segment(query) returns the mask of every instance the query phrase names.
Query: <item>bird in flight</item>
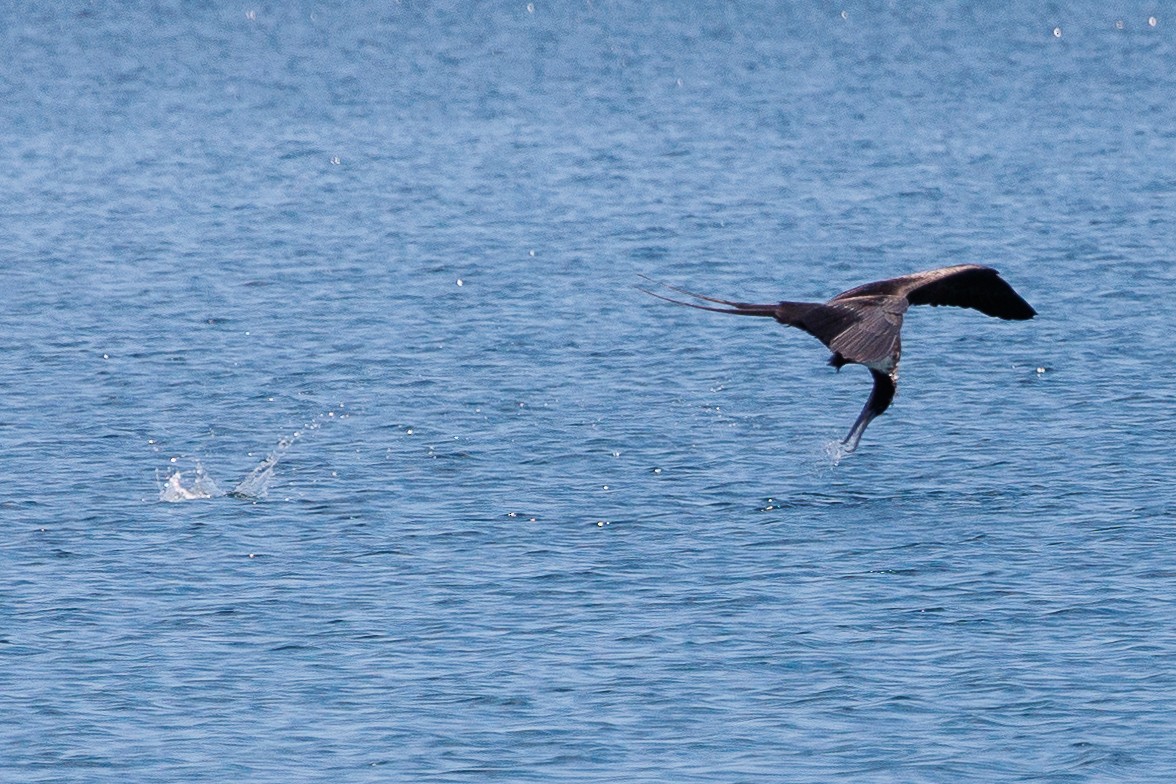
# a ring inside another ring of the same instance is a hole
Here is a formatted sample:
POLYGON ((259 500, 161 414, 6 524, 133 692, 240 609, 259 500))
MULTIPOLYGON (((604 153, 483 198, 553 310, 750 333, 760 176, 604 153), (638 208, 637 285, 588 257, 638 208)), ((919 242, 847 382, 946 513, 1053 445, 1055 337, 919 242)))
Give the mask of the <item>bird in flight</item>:
POLYGON ((1028 320, 1037 313, 994 269, 982 265, 966 264, 940 268, 861 285, 838 294, 823 304, 785 301, 772 304, 754 304, 724 300, 698 294, 673 286, 667 288, 710 305, 683 301, 640 287, 647 294, 677 304, 715 312, 773 318, 782 324, 801 329, 818 339, 834 353, 828 363, 838 369, 847 364, 859 364, 869 368, 873 378, 873 389, 861 413, 842 443, 845 452, 854 451, 870 422, 889 408, 896 391, 898 366, 901 350, 900 332, 904 315, 910 305, 954 306, 974 309, 986 315, 1007 320, 1028 320))

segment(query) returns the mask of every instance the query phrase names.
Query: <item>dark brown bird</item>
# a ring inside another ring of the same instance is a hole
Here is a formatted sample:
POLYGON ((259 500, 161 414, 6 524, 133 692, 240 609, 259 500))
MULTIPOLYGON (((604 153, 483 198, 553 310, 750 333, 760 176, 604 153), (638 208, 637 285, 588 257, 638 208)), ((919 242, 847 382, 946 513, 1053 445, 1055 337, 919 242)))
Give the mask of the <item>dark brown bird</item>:
POLYGON ((862 411, 843 442, 845 452, 854 451, 870 422, 889 408, 895 394, 901 347, 900 333, 904 314, 910 305, 954 306, 975 309, 986 315, 1007 320, 1033 319, 1037 312, 992 268, 971 264, 946 267, 861 285, 836 295, 825 303, 781 302, 773 304, 754 304, 730 301, 701 295, 673 286, 668 288, 696 299, 724 306, 716 307, 678 300, 641 288, 644 292, 669 302, 714 312, 770 317, 785 325, 800 328, 818 339, 834 353, 828 363, 838 369, 849 363, 867 366, 873 377, 873 389, 862 411))

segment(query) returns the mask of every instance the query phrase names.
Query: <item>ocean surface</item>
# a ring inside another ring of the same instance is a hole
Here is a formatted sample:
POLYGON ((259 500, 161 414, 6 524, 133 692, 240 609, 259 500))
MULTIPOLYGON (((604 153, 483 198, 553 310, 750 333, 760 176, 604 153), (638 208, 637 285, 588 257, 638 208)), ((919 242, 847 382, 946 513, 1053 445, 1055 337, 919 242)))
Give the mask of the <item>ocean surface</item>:
POLYGON ((1159 3, 650 2, 10 2, 0 32, 0 782, 1170 782, 1176 774, 1176 379, 1171 358, 1176 319, 1176 19, 1159 3), (913 308, 906 318, 899 396, 849 456, 836 450, 870 390, 864 368, 830 369, 827 350, 799 330, 672 306, 637 291, 643 276, 729 299, 818 301, 863 282, 966 261, 993 265, 1041 314, 1031 322, 1004 322, 967 310, 913 308))

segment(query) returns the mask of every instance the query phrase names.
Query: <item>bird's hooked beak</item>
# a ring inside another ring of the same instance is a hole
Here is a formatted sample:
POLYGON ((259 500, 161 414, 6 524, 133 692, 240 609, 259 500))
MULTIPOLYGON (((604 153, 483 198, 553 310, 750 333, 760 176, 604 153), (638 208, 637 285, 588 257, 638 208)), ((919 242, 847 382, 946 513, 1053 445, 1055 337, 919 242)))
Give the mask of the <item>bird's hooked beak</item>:
POLYGON ((842 443, 843 451, 847 453, 853 452, 857 447, 867 427, 877 415, 868 405, 861 413, 842 443))
POLYGON ((894 375, 869 368, 874 381, 874 386, 868 399, 860 414, 842 444, 845 453, 854 451, 867 427, 876 417, 886 411, 893 399, 896 389, 896 380, 894 375))

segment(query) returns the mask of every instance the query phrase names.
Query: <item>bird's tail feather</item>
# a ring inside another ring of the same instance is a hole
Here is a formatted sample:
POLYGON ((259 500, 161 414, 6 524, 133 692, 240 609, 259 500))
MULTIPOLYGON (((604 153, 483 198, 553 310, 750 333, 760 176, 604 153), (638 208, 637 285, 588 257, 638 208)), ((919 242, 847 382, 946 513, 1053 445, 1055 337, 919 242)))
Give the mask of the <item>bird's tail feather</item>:
POLYGON ((644 280, 695 299, 726 307, 717 307, 684 301, 658 293, 642 286, 637 286, 638 290, 662 300, 685 306, 715 312, 776 318, 779 308, 779 303, 759 304, 738 302, 721 299, 699 294, 676 286, 659 282, 641 274, 644 280))

